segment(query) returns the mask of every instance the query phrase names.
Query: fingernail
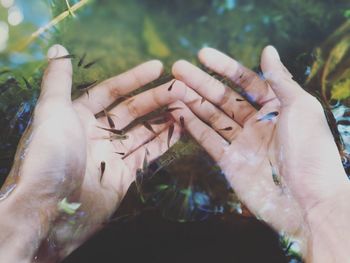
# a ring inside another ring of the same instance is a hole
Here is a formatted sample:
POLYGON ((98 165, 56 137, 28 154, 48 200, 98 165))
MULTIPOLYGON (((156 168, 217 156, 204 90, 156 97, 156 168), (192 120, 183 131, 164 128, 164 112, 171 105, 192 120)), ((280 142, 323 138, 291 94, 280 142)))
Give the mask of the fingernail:
POLYGON ((58 55, 59 49, 58 51, 58 47, 59 46, 55 45, 53 46, 48 50, 47 55, 48 59, 52 59, 56 57, 58 55))
POLYGON ((274 46, 270 45, 269 48, 271 53, 276 59, 280 60, 280 57, 277 50, 274 46))

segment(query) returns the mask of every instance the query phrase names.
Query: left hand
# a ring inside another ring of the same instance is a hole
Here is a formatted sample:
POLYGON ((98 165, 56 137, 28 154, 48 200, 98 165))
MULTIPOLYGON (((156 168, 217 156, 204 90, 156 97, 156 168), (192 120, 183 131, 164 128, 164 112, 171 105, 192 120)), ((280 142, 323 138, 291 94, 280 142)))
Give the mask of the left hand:
MULTIPOLYGON (((62 259, 99 229, 115 211, 135 177, 136 170, 142 166, 146 147, 149 152, 148 161, 155 159, 167 150, 167 129, 169 124, 154 125, 157 136, 142 125, 138 125, 127 132, 128 139, 122 140, 110 140, 111 133, 98 127, 111 128, 105 116, 97 119, 95 115, 111 105, 117 99, 158 78, 162 72, 162 64, 158 61, 150 61, 140 65, 127 72, 102 82, 74 101, 71 100, 72 70, 70 58, 53 59, 69 54, 62 46, 56 45, 49 50, 49 65, 42 80, 42 90, 34 114, 33 121, 21 140, 15 159, 14 165, 3 189, 16 185, 12 193, 0 203, 0 209, 4 209, 7 216, 0 219, 0 228, 5 229, 10 225, 23 230, 16 238, 15 243, 24 236, 27 243, 19 253, 23 257, 15 262, 21 262, 25 258, 31 261, 41 247, 38 262, 52 262, 62 259), (64 198, 69 202, 82 204, 77 210, 70 213, 58 208, 64 198), (101 162, 105 162, 105 170, 101 166, 101 162)), ((186 88, 181 82, 177 81, 173 90, 168 92, 169 83, 144 92, 122 102, 109 111, 116 129, 122 129, 137 118, 172 102, 182 96, 186 88)), ((180 137, 179 127, 176 123, 171 145, 180 137)), ((0 247, 5 243, 10 244, 9 239, 0 239, 0 247)), ((4 262, 1 255, 7 254, 0 248, 0 261, 4 262)), ((8 263, 12 260, 5 257, 8 263)))

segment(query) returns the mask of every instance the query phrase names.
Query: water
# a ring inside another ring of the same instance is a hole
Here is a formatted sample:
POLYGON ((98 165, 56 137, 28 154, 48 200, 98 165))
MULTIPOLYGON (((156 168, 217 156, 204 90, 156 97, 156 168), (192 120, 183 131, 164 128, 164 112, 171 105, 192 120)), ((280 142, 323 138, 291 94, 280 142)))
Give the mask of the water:
MULTIPOLYGON (((199 64, 196 58, 197 51, 205 46, 211 46, 231 55, 248 67, 259 71, 260 52, 265 45, 272 44, 278 48, 283 61, 299 83, 305 83, 304 87, 315 94, 323 94, 329 104, 340 101, 332 110, 345 146, 344 166, 349 170, 349 162, 346 156, 350 153, 348 117, 350 102, 346 86, 339 77, 346 67, 350 53, 338 58, 335 47, 340 43, 346 43, 346 37, 349 33, 348 29, 350 4, 344 0, 331 1, 275 0, 262 1, 216 0, 201 1, 163 0, 101 0, 89 1, 74 12, 74 16, 68 15, 55 26, 49 28, 41 35, 31 39, 31 34, 47 24, 68 8, 64 1, 16 0, 9 9, 10 0, 2 0, 0 8, 0 128, 0 185, 5 179, 11 166, 13 156, 19 139, 29 121, 37 98, 47 50, 52 43, 60 43, 67 47, 70 52, 79 56, 86 54, 86 63, 99 59, 97 63, 87 69, 80 69, 74 62, 74 88, 83 83, 102 80, 124 71, 146 60, 156 58, 162 60, 169 74, 173 62, 180 58, 199 64), (324 63, 327 59, 335 60, 335 65, 315 72, 315 65, 324 63), (324 82, 320 83, 317 73, 326 76, 324 82)), ((229 211, 239 211, 240 204, 222 176, 219 170, 211 169, 214 165, 208 156, 190 139, 189 150, 181 143, 175 150, 177 160, 167 166, 142 189, 142 194, 147 197, 146 204, 157 207, 162 211, 162 215, 176 221, 196 221, 229 211), (215 184, 219 187, 214 191, 211 186, 215 184), (204 176, 208 181, 204 184, 203 173, 209 176, 204 176)), ((80 1, 69 1, 72 7, 80 1)), ((80 94, 75 89, 73 93, 75 97, 80 94)))

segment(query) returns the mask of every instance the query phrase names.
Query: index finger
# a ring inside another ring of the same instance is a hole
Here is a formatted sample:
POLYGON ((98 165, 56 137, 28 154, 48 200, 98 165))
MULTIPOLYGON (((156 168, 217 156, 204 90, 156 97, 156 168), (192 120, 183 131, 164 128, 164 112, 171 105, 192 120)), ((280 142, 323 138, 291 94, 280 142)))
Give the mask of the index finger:
POLYGON ((161 62, 157 60, 152 60, 139 65, 121 74, 106 80, 89 90, 89 94, 84 94, 74 101, 74 103, 78 103, 83 105, 87 108, 94 114, 98 113, 112 104, 116 100, 120 97, 126 95, 131 92, 157 79, 162 74, 163 70, 163 66, 161 62))
POLYGON ((207 67, 217 73, 227 78, 243 89, 248 98, 252 101, 262 106, 267 103, 271 101, 277 102, 276 96, 265 80, 255 72, 245 67, 234 59, 226 55, 215 49, 211 48, 203 48, 198 55, 201 62, 207 67))

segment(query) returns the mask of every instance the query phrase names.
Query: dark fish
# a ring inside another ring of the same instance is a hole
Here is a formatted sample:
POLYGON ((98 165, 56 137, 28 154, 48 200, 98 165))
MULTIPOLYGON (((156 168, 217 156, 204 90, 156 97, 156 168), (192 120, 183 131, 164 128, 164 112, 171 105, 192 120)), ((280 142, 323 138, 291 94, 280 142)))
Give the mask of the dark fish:
POLYGON ((271 120, 273 118, 279 115, 279 112, 275 111, 276 112, 271 112, 258 119, 257 121, 271 120))
POLYGON ((167 108, 166 111, 167 112, 171 112, 177 110, 182 109, 182 107, 175 107, 171 108, 167 108))
POLYGON ((73 54, 67 54, 69 55, 63 55, 65 56, 56 57, 49 60, 53 60, 68 59, 74 59, 76 56, 73 54))
POLYGON ((185 124, 184 117, 182 116, 180 116, 179 121, 180 119, 181 132, 180 136, 183 137, 185 128, 185 124))
POLYGON ((168 134, 167 143, 169 149, 170 146, 170 141, 172 137, 174 130, 174 123, 173 123, 169 126, 168 134))
POLYGON ((154 134, 156 134, 156 133, 153 128, 150 124, 151 123, 149 123, 146 121, 144 121, 143 124, 146 128, 154 134))
POLYGON ((337 125, 341 125, 348 126, 350 125, 350 120, 339 120, 337 123, 337 125))
POLYGON ((126 153, 120 152, 114 152, 117 154, 124 156, 125 154, 126 153))
POLYGON ((271 162, 272 161, 269 161, 271 168, 273 182, 276 184, 274 185, 281 186, 281 182, 278 176, 274 167, 271 162))
POLYGON ((112 133, 118 135, 124 135, 124 130, 118 130, 113 128, 109 128, 97 127, 99 128, 112 133))
POLYGON ((81 84, 76 87, 78 90, 86 90, 94 86, 95 86, 98 81, 99 80, 96 80, 94 81, 81 84))
POLYGON ((183 116, 180 116, 180 120, 179 118, 180 122, 180 124, 182 129, 185 129, 185 125, 184 118, 183 116))
POLYGON ((236 98, 236 101, 241 102, 246 100, 240 98, 236 98))
POLYGON ((84 61, 86 56, 86 52, 85 52, 80 59, 77 65, 79 67, 81 67, 84 61))
POLYGON ((22 77, 22 78, 24 81, 27 88, 28 89, 32 89, 32 87, 29 82, 28 82, 26 78, 22 77))
POLYGON ((88 69, 89 68, 99 61, 99 59, 97 59, 89 63, 88 63, 82 67, 85 69, 88 69))
POLYGON ((148 165, 148 159, 147 157, 149 156, 149 152, 147 148, 145 150, 145 156, 143 161, 142 170, 144 173, 147 169, 148 165))
POLYGON ((101 183, 105 170, 106 164, 103 160, 100 165, 100 169, 101 173, 100 177, 100 181, 101 183))
POLYGON ((176 81, 175 79, 171 84, 168 89, 168 91, 172 91, 170 90, 172 89, 174 84, 176 81))
POLYGON ((104 139, 109 139, 110 141, 114 139, 115 140, 120 140, 121 144, 123 140, 126 140, 130 137, 126 134, 121 135, 113 134, 113 135, 108 137, 104 137, 104 139))
POLYGON ((115 124, 112 118, 111 119, 111 114, 108 113, 106 109, 103 109, 105 115, 107 119, 109 125, 111 129, 115 129, 115 124))
POLYGON ((221 131, 230 131, 234 128, 230 126, 225 128, 219 129, 221 131))
POLYGON ((170 116, 159 116, 161 117, 154 118, 149 120, 148 123, 155 125, 158 125, 163 124, 171 120, 170 116))

